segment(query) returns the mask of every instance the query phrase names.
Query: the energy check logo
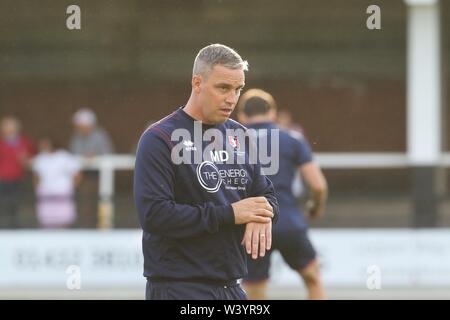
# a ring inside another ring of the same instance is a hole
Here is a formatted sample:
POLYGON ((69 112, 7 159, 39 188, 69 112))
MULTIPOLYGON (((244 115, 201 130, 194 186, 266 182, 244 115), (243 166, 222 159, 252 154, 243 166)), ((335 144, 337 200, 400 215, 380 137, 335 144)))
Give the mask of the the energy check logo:
POLYGON ((241 168, 235 168, 223 169, 219 170, 213 162, 209 161, 205 161, 198 165, 196 171, 198 180, 201 186, 207 191, 211 193, 217 192, 223 184, 226 190, 232 190, 245 191, 249 182, 248 174, 246 170, 241 168))
POLYGON ((211 193, 214 193, 218 191, 223 181, 221 177, 218 169, 214 163, 209 161, 205 161, 196 167, 197 177, 200 184, 204 189, 211 193))

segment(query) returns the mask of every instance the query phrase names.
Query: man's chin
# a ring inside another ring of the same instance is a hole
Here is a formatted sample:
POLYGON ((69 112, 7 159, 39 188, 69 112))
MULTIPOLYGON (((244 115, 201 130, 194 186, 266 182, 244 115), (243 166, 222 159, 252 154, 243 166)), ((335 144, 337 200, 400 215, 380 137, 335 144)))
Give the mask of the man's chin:
POLYGON ((212 125, 218 125, 223 123, 229 119, 229 116, 220 115, 209 121, 208 122, 207 124, 212 125))

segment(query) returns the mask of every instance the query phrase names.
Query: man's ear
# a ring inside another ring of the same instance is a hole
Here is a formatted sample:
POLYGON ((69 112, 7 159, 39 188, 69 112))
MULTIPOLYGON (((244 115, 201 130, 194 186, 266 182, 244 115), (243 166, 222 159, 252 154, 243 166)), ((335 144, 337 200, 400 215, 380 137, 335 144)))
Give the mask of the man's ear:
POLYGON ((192 87, 195 92, 198 93, 200 92, 202 81, 203 80, 201 75, 193 75, 192 80, 192 87))

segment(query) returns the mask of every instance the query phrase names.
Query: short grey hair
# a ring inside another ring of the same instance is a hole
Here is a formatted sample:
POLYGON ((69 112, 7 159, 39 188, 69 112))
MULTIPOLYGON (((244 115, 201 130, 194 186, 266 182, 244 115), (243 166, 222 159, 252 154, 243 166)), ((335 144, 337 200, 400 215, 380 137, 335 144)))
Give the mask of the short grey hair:
POLYGON ((220 44, 211 44, 201 49, 197 55, 194 62, 193 71, 193 75, 201 74, 206 75, 210 72, 215 65, 221 65, 227 68, 235 70, 237 69, 241 69, 244 71, 248 71, 248 62, 243 60, 239 54, 233 49, 224 45, 220 44))

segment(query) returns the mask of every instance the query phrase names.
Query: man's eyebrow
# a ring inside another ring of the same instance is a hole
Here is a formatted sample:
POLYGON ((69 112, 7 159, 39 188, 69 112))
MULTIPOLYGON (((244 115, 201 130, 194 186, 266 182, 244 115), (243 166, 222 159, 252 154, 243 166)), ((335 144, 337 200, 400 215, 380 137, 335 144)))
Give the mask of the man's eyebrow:
MULTIPOLYGON (((222 87, 231 88, 233 87, 233 85, 226 83, 218 83, 214 86, 218 87, 222 87)), ((237 88, 237 89, 241 89, 244 88, 245 84, 241 84, 243 85, 239 85, 237 88)))
POLYGON ((227 87, 227 88, 231 87, 231 85, 227 83, 217 83, 216 86, 219 87, 227 87))

